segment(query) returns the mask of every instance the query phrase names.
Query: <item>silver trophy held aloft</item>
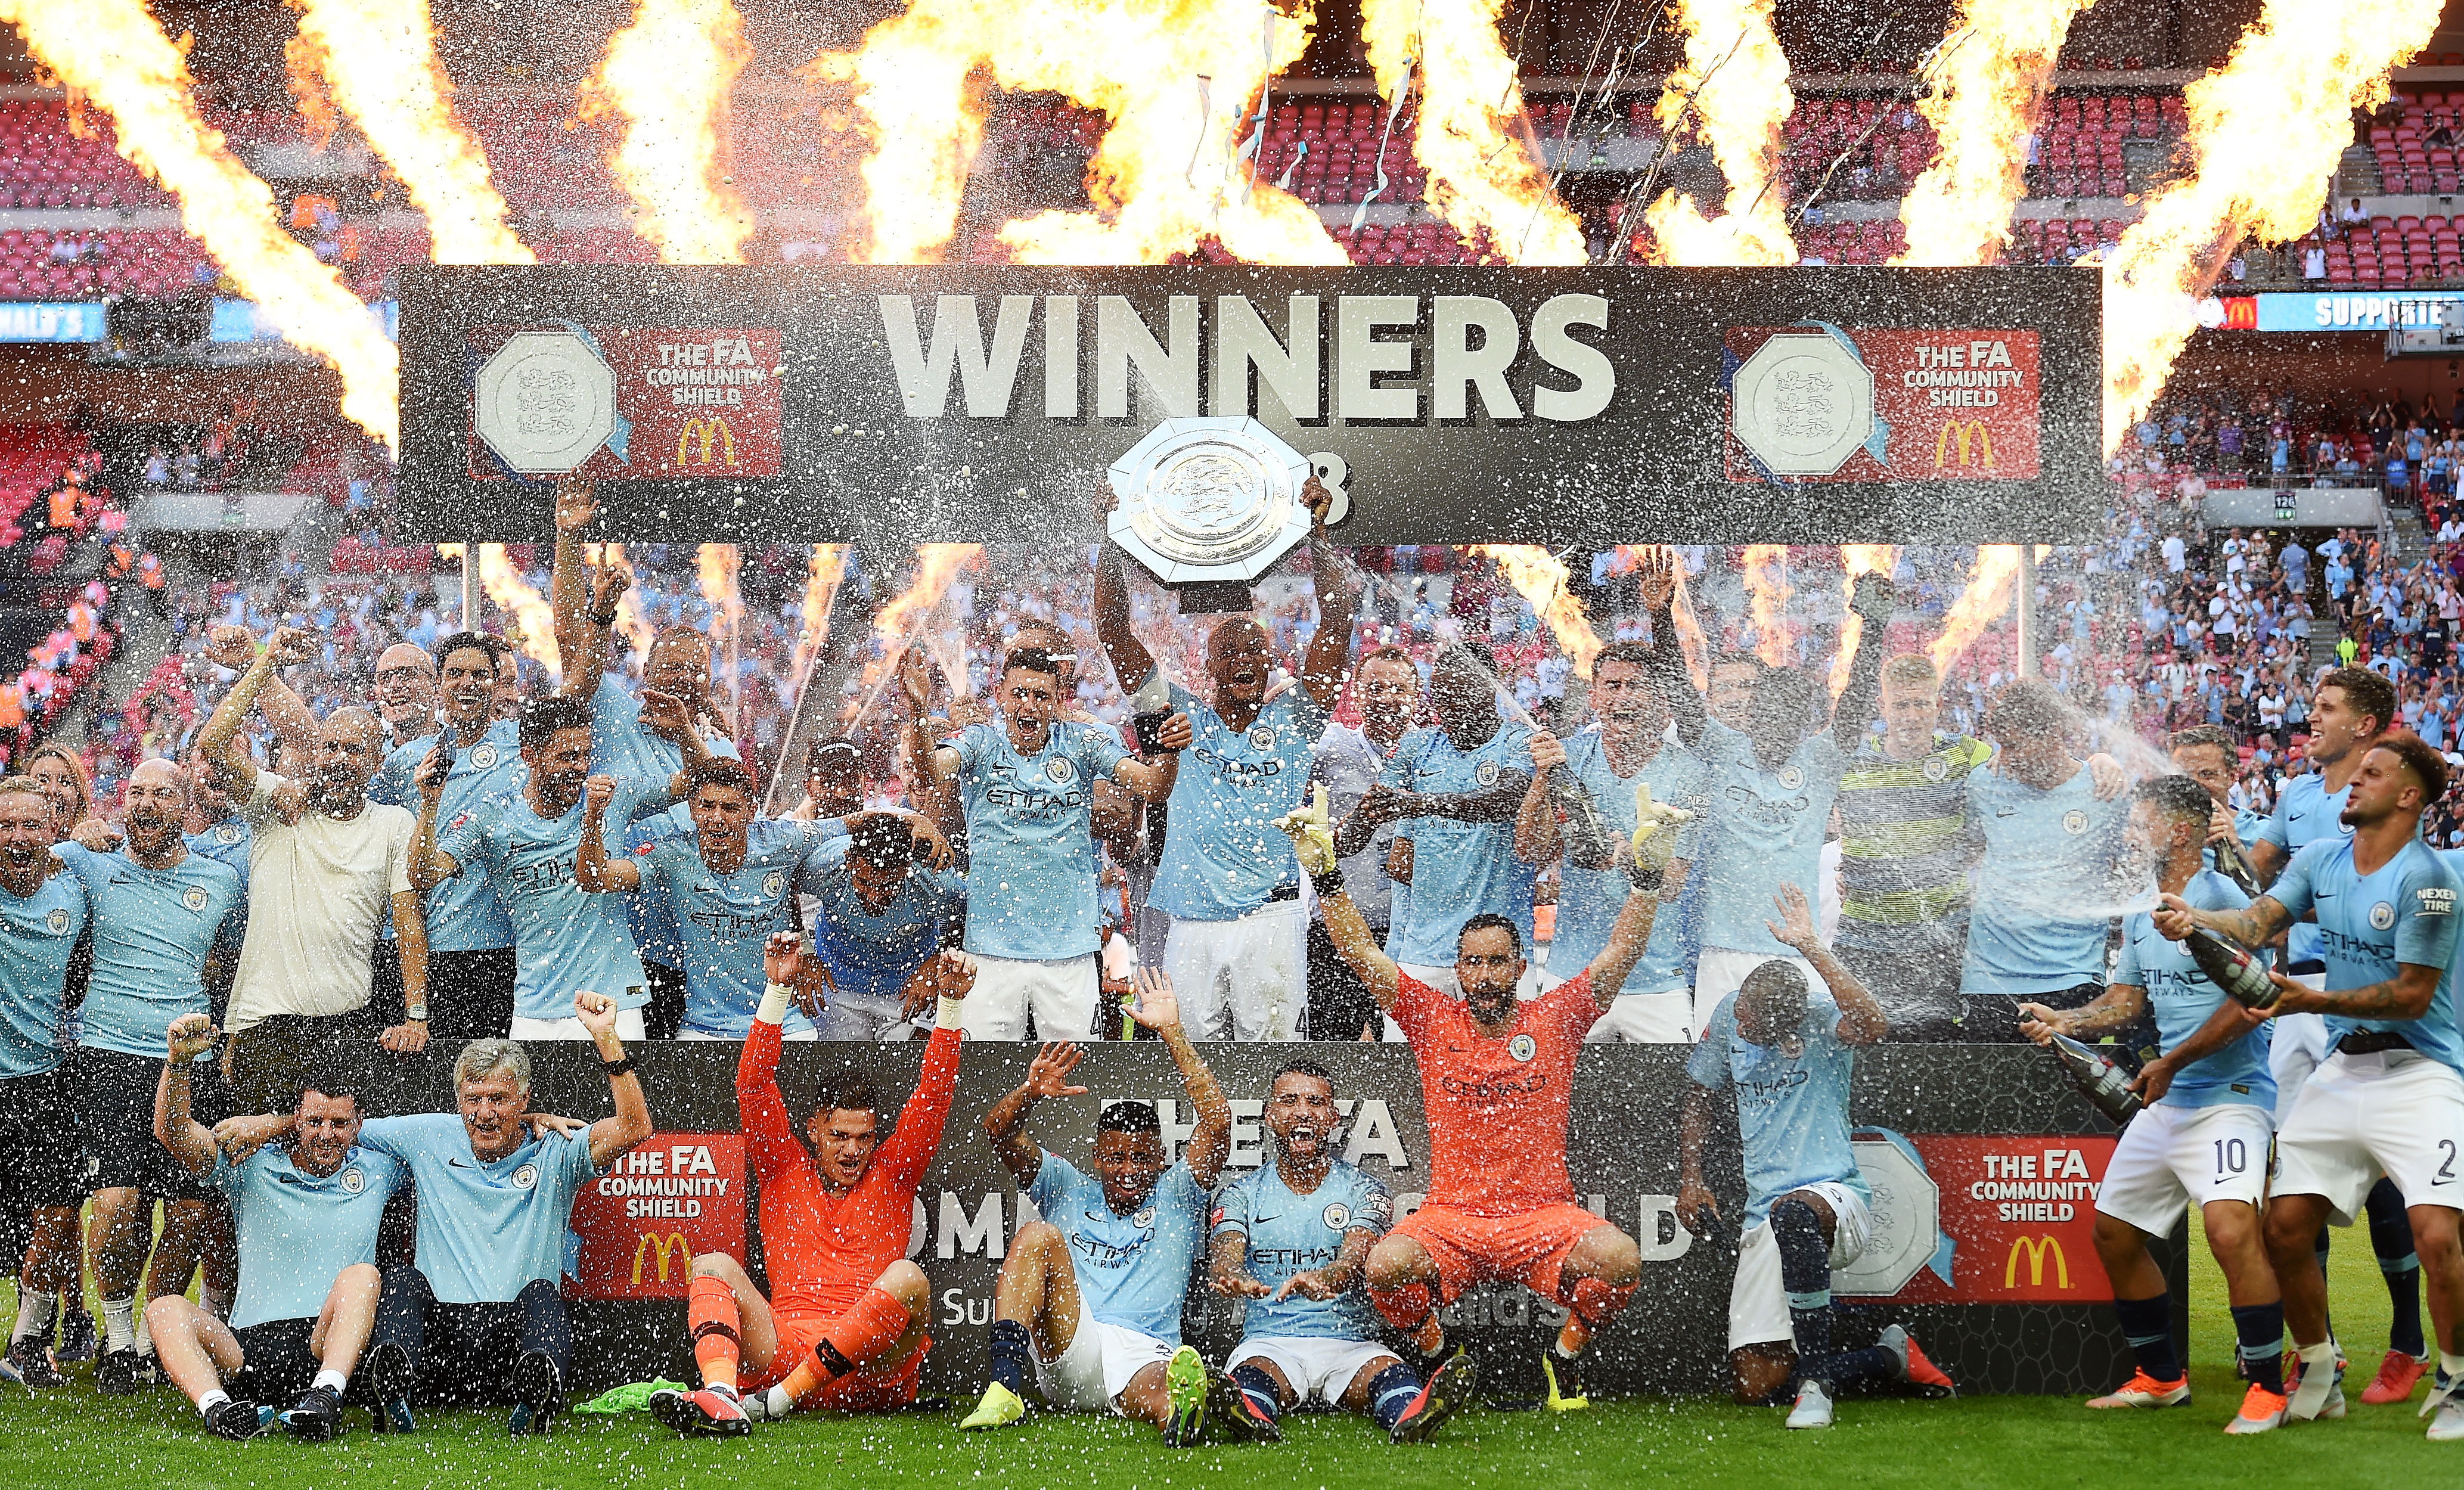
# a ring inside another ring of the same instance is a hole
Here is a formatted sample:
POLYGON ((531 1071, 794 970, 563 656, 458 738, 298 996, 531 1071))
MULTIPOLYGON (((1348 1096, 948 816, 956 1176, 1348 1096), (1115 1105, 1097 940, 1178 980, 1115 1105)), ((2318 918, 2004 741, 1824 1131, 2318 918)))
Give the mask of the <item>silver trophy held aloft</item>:
POLYGON ((1108 523, 1108 536, 1167 585, 1243 586, 1258 578, 1310 534, 1311 516, 1302 495, 1312 462, 1253 419, 1243 417, 1195 417, 1165 420, 1111 467, 1109 474, 1116 504, 1108 523))

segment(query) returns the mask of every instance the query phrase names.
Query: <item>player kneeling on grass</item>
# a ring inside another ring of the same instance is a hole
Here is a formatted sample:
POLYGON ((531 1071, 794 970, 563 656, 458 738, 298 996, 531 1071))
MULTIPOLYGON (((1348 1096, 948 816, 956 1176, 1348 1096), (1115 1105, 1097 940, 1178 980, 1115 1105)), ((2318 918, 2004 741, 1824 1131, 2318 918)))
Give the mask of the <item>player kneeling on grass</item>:
MULTIPOLYGON (((2087 1406, 2117 1410, 2189 1405, 2190 1387, 2172 1334, 2172 1310, 2164 1277, 2145 1246, 2147 1236, 2168 1237, 2181 1222, 2187 1202, 2199 1204, 2206 1238, 2226 1279, 2248 1391, 2228 1434, 2264 1433, 2282 1424, 2287 1405, 2282 1377, 2284 1313, 2277 1281, 2266 1255, 2260 1220, 2276 1094, 2262 1013, 2243 1010, 2208 977, 2185 948, 2158 933, 2148 911, 2124 917, 2122 953, 2106 993, 2083 1008, 2061 1012, 2023 1002, 2021 1032, 2042 1044, 2058 1033, 2085 1040, 2130 1025, 2153 1010, 2163 1054, 2142 1070, 2135 1084, 2148 1105, 2123 1128, 2096 1196, 2095 1243, 2115 1296, 2115 1309, 2138 1362, 2132 1380, 2087 1406)), ((2225 876, 2202 866, 2213 805, 2205 786, 2176 774, 2141 784, 2129 822, 2132 847, 2154 862, 2158 889, 2202 910, 2242 910, 2250 899, 2225 876)))
POLYGON ((972 958, 950 951, 922 965, 912 981, 938 995, 937 1016, 916 1088, 885 1135, 874 1086, 851 1073, 825 1085, 800 1143, 776 1078, 788 1006, 802 992, 810 1008, 810 964, 796 932, 774 932, 764 947, 765 988, 739 1058, 736 1090, 759 1193, 760 1229, 772 1296, 764 1298, 734 1257, 715 1252, 694 1259, 689 1306, 692 1346, 704 1386, 697 1392, 661 1391, 650 1397, 649 1409, 664 1423, 691 1435, 734 1435, 748 1431, 750 1417, 779 1418, 799 1408, 885 1412, 913 1401, 929 1339, 930 1287, 923 1270, 905 1258, 916 1186, 937 1149, 953 1099, 958 1065, 962 1002, 975 979, 972 958))
POLYGON ((1373 1304, 1419 1354, 1419 1373, 1432 1380, 1463 1348, 1449 1338, 1435 1310, 1485 1280, 1511 1280, 1564 1305, 1570 1314, 1542 1364, 1551 1412, 1586 1408, 1576 1363, 1595 1334, 1625 1308, 1639 1283, 1640 1258, 1635 1238, 1577 1205, 1566 1162, 1573 1070, 1585 1035, 1617 996, 1647 943, 1676 836, 1669 829, 1691 815, 1649 800, 1647 786, 1638 786, 1630 892, 1600 952, 1584 971, 1527 1004, 1515 992, 1526 967, 1517 927, 1501 914, 1475 914, 1457 932, 1459 1000, 1403 973, 1382 952, 1344 888, 1321 790, 1310 806, 1279 819, 1320 897, 1321 914, 1339 953, 1406 1036, 1419 1067, 1432 1144, 1428 1201, 1372 1249, 1366 1274, 1373 1304))
POLYGON ((1252 1435, 1253 1419, 1229 1410, 1230 1386, 1179 1339, 1183 1298, 1205 1234, 1208 1194, 1229 1151, 1231 1113, 1221 1089, 1182 1031, 1171 980, 1157 970, 1141 970, 1132 1019, 1157 1033, 1176 1063, 1199 1117, 1183 1159, 1170 1165, 1155 1107, 1145 1102, 1113 1102, 1097 1118, 1093 1177, 1031 1141, 1023 1129, 1030 1109, 1043 1099, 1087 1093, 1067 1080, 1083 1054, 1068 1042, 1044 1044, 1021 1086, 995 1105, 984 1122, 995 1150, 1045 1219, 1020 1229, 998 1277, 990 1353, 992 1381, 962 1429, 989 1429, 1023 1421, 1030 1368, 1047 1403, 1056 1411, 1112 1412, 1158 1426, 1171 1446, 1196 1444, 1212 1416, 1236 1436, 1252 1435))
POLYGON ((1285 1410, 1310 1402, 1367 1413, 1397 1442, 1422 1442, 1471 1398, 1476 1377, 1468 1356, 1444 1361, 1426 1384, 1373 1336, 1377 1317, 1359 1287, 1370 1253, 1392 1220, 1392 1199, 1384 1184, 1333 1155, 1332 1139, 1338 1117, 1331 1076, 1313 1061, 1288 1062, 1273 1078, 1263 1120, 1275 1147, 1274 1162, 1224 1186, 1214 1208, 1211 1285, 1217 1294, 1247 1300, 1242 1342, 1227 1358, 1228 1375, 1237 1391, 1226 1410, 1251 1419, 1260 1436, 1280 1437, 1275 1423, 1285 1410))
POLYGON ((1934 1395, 1951 1395, 1953 1386, 1897 1324, 1884 1329, 1876 1347, 1844 1352, 1833 1348, 1832 1271, 1856 1261, 1869 1238, 1868 1190, 1855 1160, 1847 1105, 1856 1049, 1882 1040, 1888 1021, 1870 993, 1819 940, 1807 898, 1795 885, 1784 884, 1774 901, 1783 919, 1767 930, 1820 974, 1829 993, 1811 997, 1796 962, 1774 958, 1755 968, 1715 1008, 1686 1068, 1690 1082, 1682 1115, 1679 1215, 1698 1236, 1720 1215, 1701 1167, 1715 1092, 1734 1091, 1749 1197, 1729 1310, 1729 1342, 1736 1397, 1742 1404, 1767 1401, 1793 1376, 1797 1384, 1789 1429, 1831 1427, 1834 1400, 1842 1389, 1874 1381, 1903 1381, 1934 1395))
POLYGON ((147 1324, 163 1369, 198 1408, 213 1434, 245 1440, 273 1425, 280 1401, 296 1402, 279 1415, 282 1427, 302 1439, 326 1440, 340 1432, 343 1393, 373 1325, 381 1283, 374 1254, 386 1199, 407 1179, 407 1170, 393 1158, 357 1146, 362 1120, 355 1092, 338 1079, 313 1080, 300 1094, 286 1145, 258 1147, 232 1158, 191 1112, 190 1063, 210 1050, 218 1035, 207 1014, 189 1014, 174 1021, 167 1031, 168 1060, 158 1082, 154 1134, 188 1173, 225 1193, 232 1208, 239 1248, 239 1287, 229 1325, 178 1295, 158 1296, 147 1307, 147 1324))

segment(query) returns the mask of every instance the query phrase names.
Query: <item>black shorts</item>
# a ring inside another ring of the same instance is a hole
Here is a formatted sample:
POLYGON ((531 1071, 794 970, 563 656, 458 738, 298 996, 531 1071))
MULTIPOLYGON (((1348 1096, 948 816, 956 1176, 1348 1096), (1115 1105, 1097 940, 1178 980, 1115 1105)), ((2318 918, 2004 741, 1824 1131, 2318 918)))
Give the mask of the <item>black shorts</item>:
MULTIPOLYGON (((426 989, 432 1039, 458 1041, 507 1038, 514 1015, 518 966, 516 950, 509 948, 429 953, 426 989)), ((389 1014, 397 1005, 382 1005, 389 1014)))
POLYGON ((85 1164, 77 1111, 69 1097, 69 1077, 65 1067, 40 1074, 0 1079, 0 1205, 11 1209, 47 1209, 77 1205, 88 1192, 82 1181, 85 1164))
POLYGON ((309 1347, 317 1322, 314 1317, 267 1321, 235 1330, 245 1360, 239 1378, 231 1387, 233 1397, 262 1405, 283 1406, 308 1391, 321 1365, 309 1347))
MULTIPOLYGON (((209 1200, 219 1193, 188 1172, 153 1135, 154 1098, 164 1064, 163 1058, 139 1056, 80 1046, 73 1052, 68 1069, 74 1088, 77 1118, 84 1157, 84 1182, 89 1190, 136 1188, 150 1195, 174 1200, 209 1200)), ((209 1127, 228 1113, 223 1082, 209 1060, 191 1066, 192 1114, 209 1127)))

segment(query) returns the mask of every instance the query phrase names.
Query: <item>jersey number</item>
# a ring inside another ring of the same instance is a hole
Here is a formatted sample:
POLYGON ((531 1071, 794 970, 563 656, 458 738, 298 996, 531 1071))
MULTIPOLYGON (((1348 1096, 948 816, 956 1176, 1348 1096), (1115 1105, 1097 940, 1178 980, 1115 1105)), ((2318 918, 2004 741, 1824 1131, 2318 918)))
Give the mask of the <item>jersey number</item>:
POLYGON ((2453 1167, 2457 1154, 2457 1144, 2452 1140, 2439 1140, 2438 1147, 2446 1153, 2446 1160, 2436 1172, 2433 1180, 2438 1183, 2446 1183, 2454 1180, 2453 1167))
POLYGON ((2239 1137, 2215 1141, 2216 1172, 2220 1179, 2227 1175, 2238 1175, 2246 1172, 2247 1152, 2245 1141, 2239 1137))

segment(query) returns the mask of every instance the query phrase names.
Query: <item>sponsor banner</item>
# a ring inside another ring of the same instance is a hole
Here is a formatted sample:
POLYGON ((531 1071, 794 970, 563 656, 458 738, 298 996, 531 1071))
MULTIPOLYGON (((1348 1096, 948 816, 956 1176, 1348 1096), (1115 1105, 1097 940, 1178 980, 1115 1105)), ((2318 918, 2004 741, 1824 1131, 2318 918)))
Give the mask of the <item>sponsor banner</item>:
POLYGON ((96 343, 106 340, 106 308, 101 302, 0 302, 0 343, 96 343))
POLYGON ((1730 481, 1840 483, 1894 481, 2025 481, 2041 474, 2039 337, 2033 332, 1999 329, 1876 329, 1810 321, 1792 326, 1736 327, 1727 333, 1730 390, 1726 459, 1730 481))
POLYGON ((547 536, 551 477, 578 467, 601 482, 598 537, 654 541, 1080 542, 1097 536, 1090 488, 1168 420, 1247 420, 1313 462, 1349 498, 1336 537, 1347 545, 1501 540, 1568 546, 1662 541, 2062 541, 2101 525, 2100 279, 2026 270, 1280 267, 798 266, 405 267, 403 537, 414 541, 547 536), (1777 337, 1795 358, 1752 359, 1777 337))
POLYGON ((2109 1303, 2113 1294, 2093 1247, 2094 1201, 2116 1140, 2095 1135, 1993 1135, 1917 1133, 1891 1144, 1859 1144, 1860 1165, 1874 1190, 1874 1242, 1837 1292, 1910 1303, 2109 1303), (1925 1255, 1925 1266, 1903 1265, 1911 1251, 1925 1255), (1913 1163, 1894 1167, 1889 1156, 1895 1151, 1913 1163))
POLYGON ((2437 325, 2445 308, 2464 298, 2464 292, 2427 290, 2380 293, 2274 293, 2208 298, 2200 307, 2201 324, 2211 329, 2258 332, 2386 331, 2398 326, 2426 327, 2437 325))
MULTIPOLYGON (((280 342, 287 340, 285 331, 270 311, 255 303, 243 299, 217 296, 212 301, 209 325, 209 340, 215 343, 280 342)), ((399 302, 391 299, 370 303, 368 310, 389 340, 399 339, 399 302)))
POLYGON ((471 337, 469 474, 483 481, 571 471, 600 480, 775 478, 781 474, 782 439, 781 334, 776 328, 567 326, 540 328, 484 327, 471 337))
POLYGON ((570 1294, 587 1300, 683 1299, 687 1294, 693 1256, 721 1251, 743 1262, 747 1255, 745 1141, 734 1132, 657 1132, 583 1187, 569 1222, 581 1244, 570 1294))

